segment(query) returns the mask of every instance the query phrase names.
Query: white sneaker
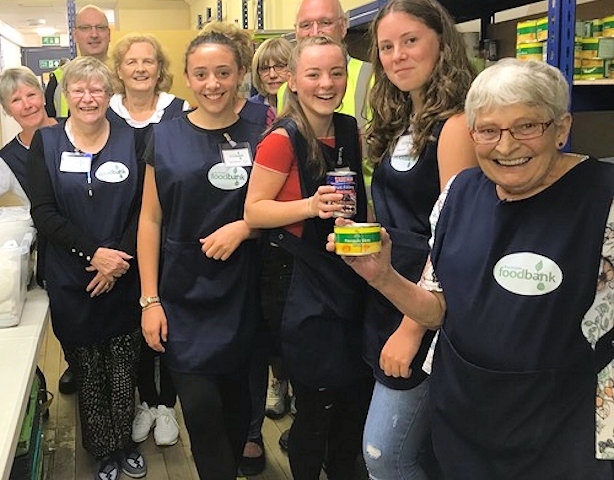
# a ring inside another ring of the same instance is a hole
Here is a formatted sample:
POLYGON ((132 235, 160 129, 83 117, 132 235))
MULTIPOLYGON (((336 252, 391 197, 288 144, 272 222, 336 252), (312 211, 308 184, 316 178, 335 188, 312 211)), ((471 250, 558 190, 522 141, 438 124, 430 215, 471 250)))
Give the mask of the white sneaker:
POLYGON ((274 419, 278 419, 284 416, 288 411, 289 400, 288 393, 288 380, 279 380, 275 377, 271 377, 271 381, 268 388, 265 410, 265 415, 270 418, 274 419))
POLYGON ((157 415, 156 424, 154 430, 154 437, 156 445, 161 446, 170 446, 176 444, 178 440, 179 429, 174 408, 170 408, 160 404, 157 409, 157 415))
POLYGON ((143 402, 142 404, 136 406, 136 410, 135 417, 132 423, 132 440, 137 443, 142 442, 146 440, 152 428, 156 422, 157 410, 155 407, 149 407, 147 403, 143 402))

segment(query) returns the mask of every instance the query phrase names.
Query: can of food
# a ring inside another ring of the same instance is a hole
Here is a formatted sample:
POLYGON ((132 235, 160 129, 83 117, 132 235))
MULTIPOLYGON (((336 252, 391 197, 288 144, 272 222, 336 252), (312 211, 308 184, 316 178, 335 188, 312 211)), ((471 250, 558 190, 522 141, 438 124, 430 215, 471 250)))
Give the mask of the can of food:
POLYGON ((544 17, 536 20, 536 41, 546 41, 548 38, 548 17, 544 17))
POLYGON ((356 173, 348 170, 341 170, 337 171, 331 171, 327 172, 327 184, 335 187, 335 192, 344 195, 339 203, 342 205, 342 209, 334 212, 334 217, 352 218, 357 213, 356 202, 356 194, 355 181, 356 173))
POLYGON ((614 16, 603 17, 603 36, 608 37, 614 37, 614 16))
POLYGON ((575 38, 574 36, 574 57, 582 57, 582 37, 580 37, 576 36, 575 38))
POLYGON ((579 57, 574 57, 574 66, 573 79, 576 80, 582 79, 581 72, 582 74, 582 68, 581 70, 582 64, 582 59, 579 57))
POLYGON ((599 38, 582 38, 582 58, 593 58, 598 56, 598 50, 599 38))
POLYGON ((525 43, 517 45, 517 52, 516 57, 520 60, 530 60, 543 61, 543 44, 540 42, 534 42, 532 43, 525 43))
POLYGON ((603 36, 603 22, 601 18, 597 18, 592 20, 592 37, 599 37, 603 36))
POLYGON ((594 80, 601 79, 605 77, 605 60, 598 58, 583 58, 582 61, 582 67, 581 78, 585 80, 594 80))
POLYGON ((537 41, 537 24, 536 20, 527 20, 529 21, 517 22, 517 43, 528 43, 537 41))
POLYGON ((381 227, 379 223, 356 223, 348 225, 340 226, 334 225, 335 241, 335 250, 338 255, 351 256, 363 256, 379 252, 381 249, 381 237, 380 233, 381 227))

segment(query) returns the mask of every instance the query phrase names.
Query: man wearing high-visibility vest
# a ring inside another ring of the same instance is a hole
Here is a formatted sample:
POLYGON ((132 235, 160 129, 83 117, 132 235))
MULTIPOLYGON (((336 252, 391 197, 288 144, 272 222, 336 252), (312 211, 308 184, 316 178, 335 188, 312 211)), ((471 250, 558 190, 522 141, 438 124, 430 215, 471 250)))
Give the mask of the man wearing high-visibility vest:
MULTIPOLYGON (((339 0, 304 0, 300 3, 297 13, 295 27, 295 33, 297 39, 320 34, 325 34, 340 42, 346 37, 348 21, 339 0)), ((346 91, 341 105, 336 111, 355 116, 361 133, 370 116, 366 103, 368 91, 373 82, 372 75, 372 64, 349 56, 348 61, 348 74, 346 91)), ((277 109, 279 113, 283 110, 284 97, 287 93, 287 82, 278 91, 278 102, 277 109)))
MULTIPOLYGON (((107 18, 103 10, 94 5, 87 5, 80 9, 76 16, 73 36, 81 56, 92 56, 106 63, 110 39, 110 31, 107 18)), ((60 66, 50 73, 50 78, 45 91, 46 109, 48 116, 59 119, 68 117, 68 106, 60 85, 64 69, 60 66)))
MULTIPOLYGON (((297 39, 324 34, 329 36, 342 43, 347 33, 348 20, 339 0, 302 0, 298 8, 295 23, 295 33, 297 39)), ((341 104, 337 111, 355 117, 360 131, 363 134, 365 125, 371 118, 370 110, 367 104, 368 91, 373 83, 372 64, 349 56, 348 65, 347 88, 341 104)), ((272 361, 274 378, 268 390, 265 410, 267 415, 274 417, 281 417, 287 412, 288 398, 288 378, 275 378, 284 373, 279 364, 277 373, 272 361)), ((243 455, 242 464, 264 455, 263 449, 257 438, 251 438, 248 434, 248 438, 243 455)), ((277 91, 277 113, 283 113, 284 97, 289 94, 286 83, 277 91)), ((369 189, 372 169, 367 159, 363 164, 363 173, 365 177, 365 186, 369 189)), ((287 451, 288 446, 289 429, 281 434, 279 442, 282 449, 287 451)), ((363 158, 367 153, 363 141, 363 158)), ((256 416, 252 415, 252 423, 256 416)), ((252 398, 253 403, 258 399, 252 398)))
MULTIPOLYGON (((78 11, 75 20, 74 38, 81 56, 93 56, 106 63, 110 39, 110 32, 107 18, 103 10, 94 5, 86 5, 78 11)), ((46 109, 48 116, 60 119, 68 117, 68 106, 61 87, 61 80, 63 76, 63 69, 61 65, 52 72, 45 91, 46 109)), ((59 379, 59 392, 69 394, 76 392, 76 380, 72 370, 69 365, 59 379)))

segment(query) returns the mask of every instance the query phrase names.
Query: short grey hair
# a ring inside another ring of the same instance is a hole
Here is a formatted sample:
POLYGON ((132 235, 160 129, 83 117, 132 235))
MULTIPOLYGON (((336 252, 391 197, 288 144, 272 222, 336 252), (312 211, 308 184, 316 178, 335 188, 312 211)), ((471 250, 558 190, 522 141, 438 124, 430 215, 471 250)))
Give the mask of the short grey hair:
POLYGON ((19 67, 9 68, 3 71, 0 75, 0 103, 5 111, 9 112, 9 103, 10 97, 14 94, 16 90, 23 86, 29 86, 35 89, 44 97, 44 92, 37 76, 28 68, 20 65, 19 67))
POLYGON ((474 128, 477 114, 482 110, 516 104, 524 104, 532 107, 543 108, 550 118, 555 119, 555 123, 568 111, 570 98, 568 83, 560 70, 544 62, 538 61, 523 61, 513 58, 505 58, 482 71, 474 80, 468 92, 465 103, 465 112, 469 128, 474 128))
POLYGON ((82 56, 74 59, 67 63, 63 68, 64 74, 61 83, 62 90, 66 93, 68 86, 75 82, 84 81, 90 81, 94 79, 99 80, 103 83, 104 88, 108 95, 112 95, 113 91, 112 74, 111 70, 101 61, 91 56, 82 56))

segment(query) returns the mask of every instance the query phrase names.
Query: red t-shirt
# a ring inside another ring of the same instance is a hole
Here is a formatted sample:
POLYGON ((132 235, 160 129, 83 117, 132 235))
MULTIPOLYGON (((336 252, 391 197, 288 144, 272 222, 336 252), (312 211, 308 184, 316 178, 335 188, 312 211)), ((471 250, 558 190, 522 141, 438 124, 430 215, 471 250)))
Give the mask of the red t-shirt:
MULTIPOLYGON (((271 133, 259 144, 254 161, 259 166, 275 172, 281 173, 287 176, 286 180, 281 189, 275 198, 276 201, 292 201, 302 199, 297 159, 289 138, 283 134, 275 133, 271 133)), ((299 237, 302 235, 303 225, 303 221, 284 226, 287 231, 299 237)), ((334 148, 334 137, 320 138, 320 141, 334 148)))

